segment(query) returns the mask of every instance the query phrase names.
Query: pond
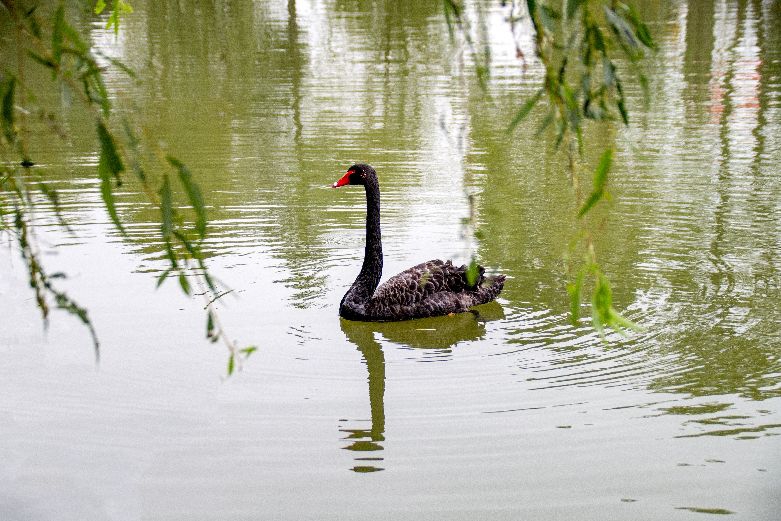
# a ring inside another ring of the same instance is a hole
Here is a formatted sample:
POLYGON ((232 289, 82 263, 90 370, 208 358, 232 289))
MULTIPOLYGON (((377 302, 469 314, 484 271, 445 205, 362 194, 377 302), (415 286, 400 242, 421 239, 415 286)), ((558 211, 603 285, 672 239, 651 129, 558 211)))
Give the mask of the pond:
POLYGON ((570 324, 565 252, 574 232, 575 203, 564 160, 547 135, 535 136, 542 110, 508 135, 508 120, 542 80, 528 32, 511 31, 499 1, 470 5, 474 28, 491 49, 490 79, 482 91, 467 49, 450 41, 441 2, 308 0, 213 3, 135 1, 117 36, 104 28, 105 19, 73 10, 91 45, 137 69, 138 81, 110 68, 106 73, 112 99, 158 147, 186 162, 206 193, 209 215, 209 266, 233 292, 219 300, 221 318, 230 337, 259 349, 235 375, 225 380, 227 352, 206 340, 203 301, 184 297, 173 280, 155 290, 156 276, 166 268, 154 209, 130 189, 119 194, 119 211, 129 224, 124 238, 113 228, 101 202, 93 126, 64 96, 47 100, 62 116, 66 137, 31 136, 39 169, 53 178, 74 233, 62 231, 46 204, 39 209, 37 231, 47 269, 69 274, 63 286, 90 311, 103 347, 97 366, 88 332, 73 318, 57 312, 44 330, 17 253, 4 249, 0 282, 0 517, 5 520, 172 519, 701 519, 720 514, 748 520, 776 520, 781 506, 781 49, 781 12, 776 1, 646 2, 641 10, 660 46, 649 62, 650 100, 629 84, 630 126, 589 127, 585 164, 592 165, 606 145, 617 147, 608 203, 597 212, 604 221, 594 239, 597 254, 612 283, 616 307, 644 330, 601 339, 587 319, 570 324), (370 162, 380 173, 385 277, 425 260, 442 257, 465 264, 473 251, 488 271, 509 276, 498 302, 455 316, 386 324, 355 323, 338 318, 339 301, 361 268, 366 202, 359 187, 329 188, 353 162, 370 162))

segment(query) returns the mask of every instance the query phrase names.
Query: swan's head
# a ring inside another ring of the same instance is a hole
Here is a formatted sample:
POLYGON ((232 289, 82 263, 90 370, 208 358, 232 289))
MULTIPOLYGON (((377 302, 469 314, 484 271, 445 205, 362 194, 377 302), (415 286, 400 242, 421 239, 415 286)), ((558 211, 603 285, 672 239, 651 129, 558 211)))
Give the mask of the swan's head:
POLYGON ((353 164, 340 179, 332 184, 332 188, 335 188, 350 184, 351 185, 366 185, 368 180, 376 179, 376 172, 373 167, 367 164, 353 164))

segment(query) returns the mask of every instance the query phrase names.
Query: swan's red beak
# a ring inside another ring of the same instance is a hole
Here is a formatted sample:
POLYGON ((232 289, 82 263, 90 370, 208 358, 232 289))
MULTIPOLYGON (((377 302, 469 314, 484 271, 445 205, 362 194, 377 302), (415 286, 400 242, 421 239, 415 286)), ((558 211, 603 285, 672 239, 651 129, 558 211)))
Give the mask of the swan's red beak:
POLYGON ((351 169, 350 171, 346 172, 344 176, 337 181, 332 184, 332 188, 335 188, 343 186, 347 184, 349 184, 349 179, 353 172, 351 169))

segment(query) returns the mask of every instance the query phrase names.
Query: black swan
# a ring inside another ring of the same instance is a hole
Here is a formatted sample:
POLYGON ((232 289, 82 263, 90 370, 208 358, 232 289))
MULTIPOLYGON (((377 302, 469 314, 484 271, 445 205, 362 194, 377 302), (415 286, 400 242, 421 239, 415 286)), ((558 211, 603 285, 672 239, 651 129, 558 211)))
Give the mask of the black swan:
POLYGON ((355 164, 347 170, 346 174, 332 185, 333 188, 349 185, 363 185, 366 191, 367 209, 365 255, 360 273, 341 301, 339 311, 340 316, 351 320, 368 321, 395 321, 465 312, 471 307, 493 301, 503 288, 505 276, 501 275, 488 279, 484 278, 484 267, 478 266, 477 280, 471 286, 467 281, 467 266, 455 267, 451 261, 433 260, 412 267, 392 277, 378 287, 382 272, 383 260, 380 225, 380 194, 378 178, 374 168, 366 164, 355 164), (490 284, 482 286, 486 279, 490 284))

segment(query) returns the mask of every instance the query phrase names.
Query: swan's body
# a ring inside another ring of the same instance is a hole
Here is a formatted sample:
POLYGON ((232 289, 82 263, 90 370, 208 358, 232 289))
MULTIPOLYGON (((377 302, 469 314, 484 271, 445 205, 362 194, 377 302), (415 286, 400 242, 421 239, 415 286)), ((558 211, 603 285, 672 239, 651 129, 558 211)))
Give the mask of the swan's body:
POLYGON ((382 271, 383 259, 380 226, 380 196, 378 179, 375 170, 367 164, 357 164, 352 166, 342 178, 333 184, 333 188, 349 184, 357 184, 365 186, 367 203, 366 242, 364 261, 360 273, 341 301, 339 311, 340 316, 351 320, 372 321, 395 321, 465 312, 471 307, 493 301, 502 290, 505 278, 503 274, 487 280, 483 275, 485 269, 478 265, 477 279, 471 286, 467 281, 467 266, 456 267, 450 261, 432 260, 410 268, 392 277, 378 287, 382 271), (487 286, 483 286, 484 281, 490 282, 487 286))

